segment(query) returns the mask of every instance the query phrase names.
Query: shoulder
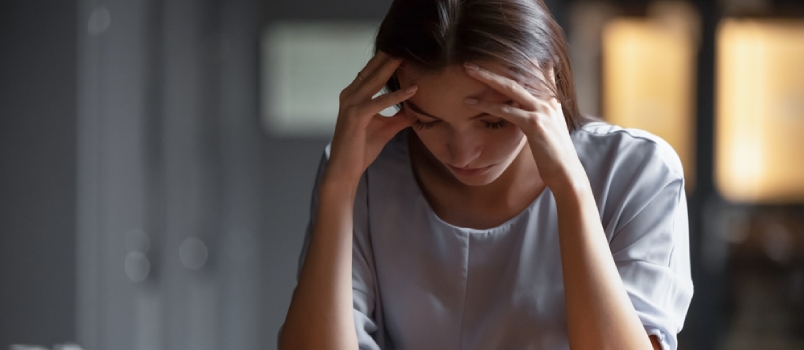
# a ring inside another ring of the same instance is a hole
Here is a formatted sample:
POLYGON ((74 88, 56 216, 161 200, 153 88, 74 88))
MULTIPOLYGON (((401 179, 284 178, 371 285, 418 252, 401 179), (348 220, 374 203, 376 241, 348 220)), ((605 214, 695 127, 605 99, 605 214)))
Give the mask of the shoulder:
POLYGON ((579 157, 590 176, 600 177, 616 173, 620 175, 635 174, 649 175, 658 181, 664 181, 683 180, 683 168, 679 157, 675 150, 662 138, 647 131, 633 128, 623 128, 619 126, 602 122, 593 122, 585 125, 572 133, 571 137, 579 157))
POLYGON ((681 162, 675 150, 663 139, 644 130, 625 128, 603 122, 593 122, 573 132, 571 136, 580 160, 587 174, 606 231, 610 239, 620 229, 640 213, 654 213, 661 215, 683 205, 685 181, 681 162), (652 211, 643 211, 651 203, 659 205, 658 201, 667 201, 665 209, 652 211))
MULTIPOLYGON (((396 134, 386 145, 378 156, 368 167, 361 177, 358 192, 363 191, 368 191, 368 187, 376 187, 368 184, 378 185, 386 183, 396 183, 400 184, 404 183, 405 177, 410 171, 409 166, 407 144, 408 128, 396 134)), ((319 164, 316 183, 318 183, 328 163, 332 146, 330 141, 324 148, 319 164)))

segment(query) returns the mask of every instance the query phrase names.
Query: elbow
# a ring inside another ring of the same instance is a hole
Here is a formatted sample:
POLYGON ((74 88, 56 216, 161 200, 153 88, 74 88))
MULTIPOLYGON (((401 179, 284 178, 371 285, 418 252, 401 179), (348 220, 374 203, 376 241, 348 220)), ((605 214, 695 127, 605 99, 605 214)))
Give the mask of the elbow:
POLYGON ((285 341, 285 337, 283 336, 285 329, 284 323, 280 328, 279 331, 277 341, 277 349, 280 350, 285 350, 289 349, 287 342, 285 341))
POLYGON ((313 349, 313 347, 310 343, 310 339, 305 340, 303 336, 291 326, 292 327, 288 327, 287 324, 283 324, 280 328, 279 335, 278 333, 277 348, 279 350, 298 350, 313 349))
POLYGON ((314 349, 314 348, 309 341, 304 341, 301 337, 288 334, 287 330, 283 328, 280 332, 277 344, 277 350, 299 350, 314 349))

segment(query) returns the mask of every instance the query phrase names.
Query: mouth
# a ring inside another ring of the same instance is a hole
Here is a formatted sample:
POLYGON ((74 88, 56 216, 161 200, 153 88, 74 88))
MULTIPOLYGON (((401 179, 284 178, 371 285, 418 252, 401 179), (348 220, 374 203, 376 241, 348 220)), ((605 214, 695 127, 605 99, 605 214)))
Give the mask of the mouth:
POLYGON ((480 168, 462 168, 451 166, 453 165, 446 164, 447 166, 453 173, 464 176, 473 176, 480 175, 484 173, 490 169, 492 165, 480 168))

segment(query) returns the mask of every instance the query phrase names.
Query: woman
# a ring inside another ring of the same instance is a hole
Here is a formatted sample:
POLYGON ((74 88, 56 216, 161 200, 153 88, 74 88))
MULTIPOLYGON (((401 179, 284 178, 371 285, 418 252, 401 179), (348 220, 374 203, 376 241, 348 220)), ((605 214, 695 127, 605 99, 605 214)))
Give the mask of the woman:
POLYGON ((298 283, 279 339, 281 349, 675 349, 693 291, 689 268, 687 211, 681 163, 669 144, 647 132, 616 127, 582 116, 577 106, 563 33, 540 0, 395 0, 377 33, 375 55, 340 96, 341 105, 332 142, 324 152, 314 191, 311 220, 299 263, 298 283), (401 110, 391 118, 377 113, 396 104, 401 110), (372 98, 384 85, 391 92, 372 98))

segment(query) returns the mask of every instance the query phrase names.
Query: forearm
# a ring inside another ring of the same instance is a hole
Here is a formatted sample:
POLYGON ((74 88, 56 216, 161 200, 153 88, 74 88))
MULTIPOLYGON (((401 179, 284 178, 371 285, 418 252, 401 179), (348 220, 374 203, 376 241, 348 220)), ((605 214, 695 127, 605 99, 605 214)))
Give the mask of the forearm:
POLYGON ((593 349, 652 349, 651 341, 645 331, 627 294, 614 262, 600 219, 595 201, 587 179, 585 177, 555 194, 558 214, 559 238, 564 281, 568 331, 570 348, 574 350, 593 349))
POLYGON ((348 186, 330 181, 323 181, 319 193, 318 209, 308 249, 284 324, 280 341, 280 349, 354 349, 358 348, 353 316, 352 267, 353 212, 355 192, 354 186, 348 186))

